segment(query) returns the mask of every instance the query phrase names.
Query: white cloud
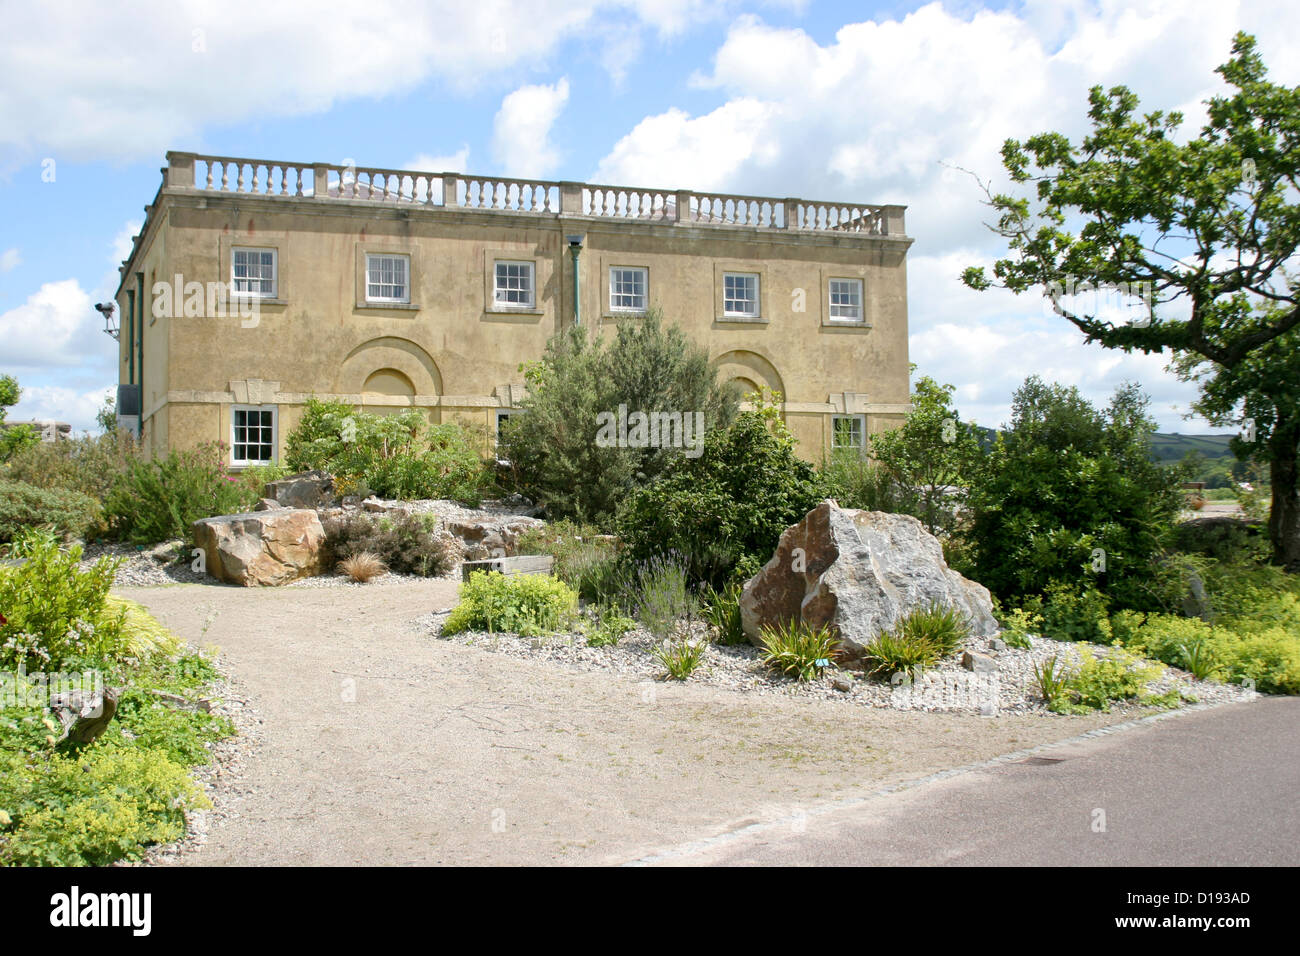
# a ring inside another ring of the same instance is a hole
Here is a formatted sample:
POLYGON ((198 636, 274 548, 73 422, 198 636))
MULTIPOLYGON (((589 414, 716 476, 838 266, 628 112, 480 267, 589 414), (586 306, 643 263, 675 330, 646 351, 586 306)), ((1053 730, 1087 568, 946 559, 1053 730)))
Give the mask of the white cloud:
POLYGON ((338 101, 402 93, 432 79, 465 89, 525 69, 543 67, 564 41, 584 42, 601 17, 620 18, 626 32, 670 34, 723 14, 734 4, 687 0, 442 0, 420 4, 375 0, 360 4, 328 0, 288 0, 259 6, 254 15, 232 16, 227 5, 205 0, 141 0, 126 18, 107 5, 55 2, 6 7, 0 42, 0 152, 85 159, 155 156, 165 149, 200 143, 204 128, 324 111, 338 101))
POLYGON ((8 417, 9 421, 32 420, 53 420, 67 422, 72 425, 74 432, 98 430, 95 417, 107 396, 115 393, 115 388, 111 386, 97 388, 85 391, 62 386, 37 386, 23 386, 20 402, 10 410, 8 417))
POLYGON ((6 368, 35 368, 47 366, 73 366, 82 364, 86 356, 109 351, 94 335, 102 326, 102 319, 93 311, 91 298, 75 278, 45 283, 22 304, 0 315, 0 349, 6 368))
POLYGON ((919 371, 957 384, 980 420, 1000 420, 1014 388, 1031 370, 1079 385, 1091 400, 1104 401, 1123 378, 1136 378, 1152 396, 1163 427, 1189 428, 1169 406, 1185 409, 1196 391, 1162 370, 1167 358, 1117 355, 1089 345, 1061 318, 1045 315, 1037 297, 972 293, 959 283, 961 270, 1006 253, 984 224, 992 217, 975 180, 942 164, 968 169, 1002 189, 1000 149, 1004 139, 1057 129, 1076 139, 1087 129, 1087 90, 1093 85, 1129 85, 1147 108, 1184 108, 1190 125, 1200 121, 1199 101, 1222 88, 1213 68, 1227 59, 1235 30, 1254 32, 1275 82, 1300 83, 1300 12, 1285 3, 1168 0, 1031 0, 1002 10, 950 11, 934 2, 902 17, 846 25, 823 44, 801 30, 772 28, 751 15, 735 21, 709 70, 692 78, 695 87, 719 92, 726 101, 697 116, 676 108, 640 120, 597 165, 598 180, 644 186, 693 187, 737 193, 907 205, 907 232, 917 239, 909 256, 909 319, 919 371), (955 328, 967 330, 971 355, 963 358, 952 346, 955 328))
POLYGON ((16 268, 22 261, 19 249, 15 247, 7 250, 0 254, 0 273, 8 272, 16 268))
POLYGON ((455 153, 445 154, 419 154, 404 165, 403 169, 422 172, 466 172, 468 167, 470 148, 467 144, 463 144, 455 153))
MULTIPOLYGON (((110 259, 114 266, 118 265, 128 257, 132 249, 134 236, 138 235, 143 225, 142 220, 128 220, 119 231, 112 241, 111 246, 110 259)), ((113 278, 116 279, 116 272, 113 278)))
POLYGON ((524 86, 507 95, 495 117, 492 146, 494 157, 506 175, 522 177, 545 177, 555 170, 561 159, 559 151, 550 138, 552 127, 562 111, 569 97, 569 84, 567 78, 562 78, 554 84, 524 86))

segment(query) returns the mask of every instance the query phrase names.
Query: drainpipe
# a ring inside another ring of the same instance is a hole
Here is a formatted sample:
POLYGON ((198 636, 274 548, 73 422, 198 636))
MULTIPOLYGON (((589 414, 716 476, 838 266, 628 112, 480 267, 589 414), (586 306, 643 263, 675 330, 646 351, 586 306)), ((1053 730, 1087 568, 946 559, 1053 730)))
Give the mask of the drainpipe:
POLYGON ((580 234, 567 236, 572 262, 572 288, 574 324, 580 326, 580 293, 579 258, 585 236, 580 234))
POLYGON ((135 290, 128 290, 128 340, 127 344, 128 374, 128 385, 134 384, 135 364, 135 290))
POLYGON ((143 349, 145 322, 144 276, 142 272, 136 272, 137 292, 136 298, 139 303, 140 329, 137 341, 138 373, 140 392, 139 398, 138 435, 139 440, 143 440, 143 412, 145 399, 143 387, 143 349))

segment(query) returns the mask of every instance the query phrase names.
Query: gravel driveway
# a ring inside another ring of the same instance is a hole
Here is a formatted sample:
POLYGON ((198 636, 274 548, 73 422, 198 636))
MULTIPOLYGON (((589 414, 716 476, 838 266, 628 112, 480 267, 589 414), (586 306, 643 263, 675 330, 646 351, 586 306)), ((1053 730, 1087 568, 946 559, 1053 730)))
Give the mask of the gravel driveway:
POLYGON ((974 716, 864 709, 843 701, 749 695, 701 685, 651 682, 519 659, 428 637, 415 621, 456 601, 454 580, 382 580, 363 587, 247 589, 202 584, 120 589, 197 647, 217 644, 235 684, 260 722, 246 740, 257 747, 238 773, 220 776, 213 797, 217 807, 199 845, 174 859, 196 865, 613 863, 633 860, 669 846, 800 812, 800 808, 1056 740, 1116 721, 1119 717, 974 716))

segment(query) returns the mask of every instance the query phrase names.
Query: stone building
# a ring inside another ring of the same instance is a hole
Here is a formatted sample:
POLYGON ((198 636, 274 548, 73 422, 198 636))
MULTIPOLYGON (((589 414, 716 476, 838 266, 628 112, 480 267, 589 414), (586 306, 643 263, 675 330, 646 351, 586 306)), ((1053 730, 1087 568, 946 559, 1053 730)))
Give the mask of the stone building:
POLYGON ((549 337, 576 321, 605 330, 656 306, 706 348, 722 377, 752 390, 764 385, 784 395, 783 414, 807 458, 818 461, 833 445, 863 447, 867 434, 898 424, 908 408, 906 251, 903 208, 708 193, 231 158, 170 151, 161 184, 122 270, 117 294, 122 422, 139 428, 146 448, 156 451, 214 440, 228 444, 231 466, 277 459, 309 396, 339 398, 369 412, 418 407, 433 421, 457 420, 481 426, 487 442, 524 394, 520 364, 539 358, 549 337))

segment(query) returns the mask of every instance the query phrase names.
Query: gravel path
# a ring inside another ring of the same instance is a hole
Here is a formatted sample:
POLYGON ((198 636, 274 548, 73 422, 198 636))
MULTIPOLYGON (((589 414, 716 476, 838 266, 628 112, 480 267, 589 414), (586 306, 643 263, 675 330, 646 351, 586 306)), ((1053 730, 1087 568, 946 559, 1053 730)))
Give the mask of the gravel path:
POLYGON ((193 644, 219 646, 242 725, 252 729, 211 783, 215 809, 201 822, 193 839, 156 858, 200 865, 599 863, 636 858, 661 847, 735 829, 760 818, 1056 740, 1122 719, 1119 715, 1064 717, 1008 713, 995 718, 857 706, 841 697, 744 694, 704 681, 677 684, 610 669, 581 670, 565 662, 514 656, 429 635, 429 615, 455 603, 455 581, 384 578, 366 586, 247 589, 195 584, 121 589, 193 644))

